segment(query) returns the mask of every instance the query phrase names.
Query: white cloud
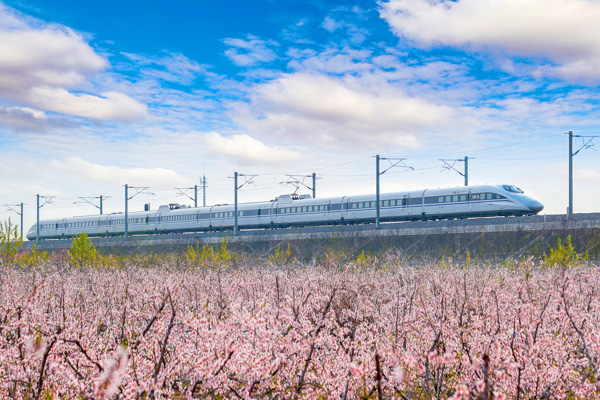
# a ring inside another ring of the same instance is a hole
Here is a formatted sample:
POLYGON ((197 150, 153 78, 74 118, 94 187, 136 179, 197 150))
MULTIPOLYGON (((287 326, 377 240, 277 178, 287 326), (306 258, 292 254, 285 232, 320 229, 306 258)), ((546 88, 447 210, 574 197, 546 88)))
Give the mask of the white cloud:
POLYGON ((185 184, 187 181, 175 172, 167 169, 159 168, 127 168, 108 165, 94 164, 86 161, 78 157, 70 157, 61 161, 53 160, 52 163, 53 167, 59 170, 68 171, 85 179, 103 183, 115 184, 117 182, 148 186, 169 186, 185 184))
POLYGON ((56 111, 65 114, 108 120, 114 119, 127 121, 139 118, 146 114, 145 106, 121 93, 105 93, 102 98, 92 94, 74 94, 67 90, 76 89, 87 83, 89 77, 106 69, 109 65, 108 61, 97 53, 89 46, 81 35, 64 26, 27 21, 8 8, 0 4, 0 21, 7 21, 7 25, 0 25, 0 97, 6 101, 15 102, 20 106, 36 106, 43 110, 56 111), (74 105, 74 100, 84 103, 79 107, 74 105), (91 111, 94 106, 101 109, 91 111))
POLYGON ((258 64, 271 62, 278 58, 275 52, 266 45, 276 46, 277 44, 273 42, 267 42, 252 35, 247 35, 248 40, 233 38, 228 38, 223 41, 226 45, 232 47, 225 51, 225 55, 233 61, 238 66, 253 66, 258 64))
POLYGON ((62 88, 40 87, 35 87, 30 90, 28 98, 29 103, 43 109, 60 113, 85 117, 102 120, 109 120, 132 121, 139 119, 145 116, 147 111, 147 106, 138 102, 125 94, 117 92, 109 92, 101 93, 102 97, 85 94, 74 94, 62 88))
POLYGON ((148 66, 151 68, 142 68, 141 72, 144 76, 158 79, 170 82, 175 82, 187 85, 192 84, 199 74, 205 72, 205 69, 198 63, 179 53, 169 53, 161 57, 152 57, 129 53, 122 52, 121 54, 137 64, 141 66, 148 66))
POLYGON ((479 50, 501 50, 517 56, 547 58, 559 66, 546 66, 537 73, 557 75, 569 80, 600 80, 600 3, 596 1, 582 0, 460 0, 456 1, 438 0, 392 0, 380 3, 382 16, 390 25, 396 34, 414 41, 420 47, 445 46, 456 46, 479 50))
POLYGON ((78 126, 64 119, 53 117, 49 117, 45 112, 27 107, 9 107, 0 105, 0 121, 2 121, 2 125, 9 128, 14 131, 35 132, 45 131, 56 128, 70 128, 78 126))
POLYGON ((389 86, 387 82, 367 83, 352 77, 338 79, 318 74, 298 73, 284 76, 269 83, 257 86, 250 105, 237 104, 234 110, 234 119, 249 130, 258 134, 270 132, 289 141, 309 143, 313 146, 324 146, 335 148, 354 146, 376 146, 385 144, 405 148, 419 148, 417 133, 425 134, 429 128, 438 127, 452 117, 454 111, 449 107, 437 105, 421 98, 409 96, 401 90, 389 86))
POLYGON ((372 53, 368 50, 355 50, 347 48, 342 49, 330 48, 318 54, 312 54, 308 51, 292 51, 287 54, 294 58, 294 59, 288 63, 289 68, 293 70, 340 74, 361 72, 370 70, 374 67, 368 60, 372 53))
POLYGON ((340 21, 337 21, 333 18, 328 16, 327 15, 321 25, 324 29, 330 32, 334 32, 336 30, 344 27, 344 23, 340 21))
POLYGON ((300 161, 303 157, 300 153, 294 151, 282 149, 276 146, 268 146, 253 137, 243 134, 235 135, 228 137, 213 132, 206 135, 205 143, 209 150, 224 156, 232 157, 237 161, 243 164, 263 164, 280 165, 288 163, 300 161))
POLYGON ((600 171, 594 170, 581 169, 581 170, 576 171, 575 177, 579 180, 582 181, 590 183, 596 183, 596 184, 600 183, 600 171))

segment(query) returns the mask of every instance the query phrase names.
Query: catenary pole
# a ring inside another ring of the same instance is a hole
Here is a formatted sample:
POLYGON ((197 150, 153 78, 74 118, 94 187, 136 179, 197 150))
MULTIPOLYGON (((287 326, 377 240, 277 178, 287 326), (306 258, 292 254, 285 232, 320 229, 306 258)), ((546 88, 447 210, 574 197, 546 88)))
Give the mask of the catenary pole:
POLYGON ((206 207, 206 178, 204 174, 203 178, 203 182, 202 180, 203 186, 203 206, 206 207))
POLYGON ((129 237, 128 236, 128 184, 125 184, 125 238, 129 237))
POLYGON ((197 208, 198 206, 198 185, 195 185, 194 188, 194 207, 197 208))
POLYGON ((465 186, 468 186, 468 156, 465 156, 464 161, 465 169, 464 176, 465 186))
POLYGON ((569 130, 568 134, 569 140, 569 204, 567 214, 568 219, 572 219, 573 215, 573 132, 569 130))
POLYGON ((316 173, 312 173, 312 186, 313 198, 316 198, 316 173))
POLYGON ((37 213, 36 232, 36 243, 40 242, 39 241, 39 233, 40 229, 39 218, 39 211, 40 207, 39 202, 40 195, 38 194, 36 195, 37 199, 37 213))
POLYGON ((238 235, 238 172, 234 172, 234 185, 235 189, 234 202, 234 235, 238 235))
POLYGON ((380 156, 376 154, 376 228, 379 229, 380 227, 380 156))

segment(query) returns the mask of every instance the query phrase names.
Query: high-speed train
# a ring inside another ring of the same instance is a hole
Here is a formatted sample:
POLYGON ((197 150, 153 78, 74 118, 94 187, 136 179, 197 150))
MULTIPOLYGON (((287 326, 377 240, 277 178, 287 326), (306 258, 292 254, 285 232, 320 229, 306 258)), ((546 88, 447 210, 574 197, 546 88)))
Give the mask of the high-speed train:
MULTIPOLYGON (((522 190, 513 185, 483 185, 441 189, 429 189, 407 192, 380 194, 380 222, 500 216, 521 216, 538 214, 543 208, 542 203, 525 195, 522 190)), ((317 225, 371 223, 376 220, 376 198, 375 194, 312 199, 309 195, 291 195, 287 194, 270 201, 238 204, 238 229, 278 228, 317 225)), ((233 230, 235 222, 234 205, 228 204, 194 208, 172 204, 160 206, 157 211, 128 212, 128 234, 155 234, 228 230, 233 230)), ((106 214, 39 221, 39 239, 68 238, 80 233, 85 233, 90 236, 108 236, 125 235, 125 213, 106 214)), ((37 223, 28 232, 26 236, 30 241, 37 237, 37 223)))

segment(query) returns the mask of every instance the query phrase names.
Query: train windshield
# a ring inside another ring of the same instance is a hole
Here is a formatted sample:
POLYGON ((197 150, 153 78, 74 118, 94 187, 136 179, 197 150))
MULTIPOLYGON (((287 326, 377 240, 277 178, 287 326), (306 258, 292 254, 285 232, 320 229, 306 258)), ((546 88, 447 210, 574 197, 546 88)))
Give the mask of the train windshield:
POLYGON ((525 193, 521 189, 513 185, 503 185, 503 188, 507 191, 513 193, 525 193))

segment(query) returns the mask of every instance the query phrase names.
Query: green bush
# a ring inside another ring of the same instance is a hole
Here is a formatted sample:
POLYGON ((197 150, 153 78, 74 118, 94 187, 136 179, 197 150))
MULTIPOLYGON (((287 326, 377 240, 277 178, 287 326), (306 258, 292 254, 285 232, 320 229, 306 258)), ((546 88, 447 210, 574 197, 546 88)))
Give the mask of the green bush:
POLYGON ((563 245, 560 238, 558 238, 558 243, 556 248, 551 248, 548 254, 544 256, 544 263, 545 267, 559 266, 565 268, 571 266, 576 266, 589 259, 588 255, 587 253, 583 254, 578 253, 574 248, 571 242, 571 234, 567 238, 567 246, 563 245))
POLYGON ((97 250, 88 235, 83 233, 74 236, 69 253, 70 263, 79 268, 86 266, 95 266, 101 258, 97 250))
POLYGON ((268 255, 267 263, 272 266, 276 266, 277 267, 286 265, 294 263, 296 260, 292 257, 290 247, 290 243, 287 244, 287 250, 281 249, 281 243, 278 243, 277 246, 272 253, 268 255))
POLYGON ((226 269, 234 258, 234 254, 228 248, 228 238, 222 239, 220 248, 216 251, 208 244, 204 244, 200 250, 198 241, 195 247, 188 244, 186 255, 189 265, 194 267, 201 268, 213 267, 215 268, 226 269))
POLYGON ((24 242, 18 233, 18 225, 13 225, 10 219, 7 220, 0 224, 0 260, 2 265, 9 265, 14 261, 16 256, 18 247, 24 242))

